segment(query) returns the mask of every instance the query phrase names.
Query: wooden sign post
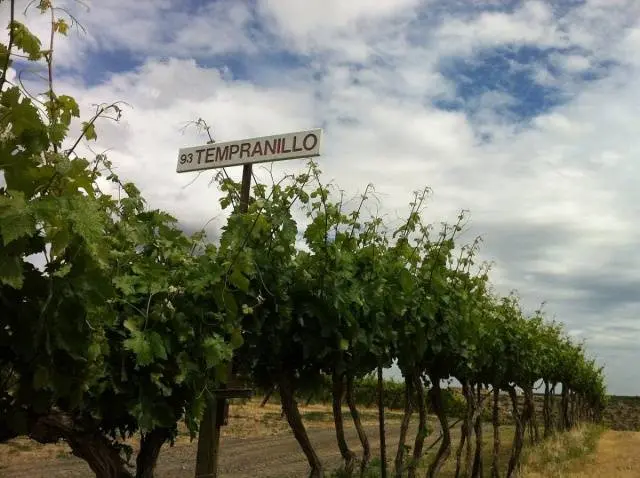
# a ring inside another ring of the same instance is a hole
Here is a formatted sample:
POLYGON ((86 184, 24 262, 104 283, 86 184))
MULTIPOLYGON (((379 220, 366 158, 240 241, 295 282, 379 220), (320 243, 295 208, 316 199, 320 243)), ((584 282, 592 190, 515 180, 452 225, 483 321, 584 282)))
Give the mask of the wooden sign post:
MULTIPOLYGON (((180 173, 243 165, 240 202, 240 213, 245 214, 248 210, 252 172, 252 164, 257 163, 319 156, 322 137, 322 129, 311 130, 221 143, 208 143, 204 145, 179 149, 176 172, 180 173)), ((220 389, 213 390, 213 395, 207 404, 200 426, 195 474, 195 478, 217 478, 220 435, 220 430, 224 423, 227 406, 227 399, 251 397, 252 389, 238 388, 230 388, 225 382, 220 389)), ((230 360, 227 377, 232 380, 233 372, 230 360)))

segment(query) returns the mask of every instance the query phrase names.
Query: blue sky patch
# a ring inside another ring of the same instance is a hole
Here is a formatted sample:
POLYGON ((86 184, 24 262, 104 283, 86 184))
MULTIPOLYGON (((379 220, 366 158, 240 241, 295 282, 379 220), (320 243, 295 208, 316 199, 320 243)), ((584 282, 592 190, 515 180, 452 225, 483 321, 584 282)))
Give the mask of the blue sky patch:
MULTIPOLYGON (((483 13, 502 13, 511 14, 525 5, 526 1, 522 0, 499 0, 495 1, 487 0, 483 1, 457 0, 438 0, 434 2, 428 2, 418 9, 416 19, 414 23, 415 27, 421 27, 440 24, 448 19, 455 18, 460 20, 467 21, 472 19, 483 13)), ((561 18, 576 8, 585 4, 587 0, 555 0, 550 7, 553 14, 556 18, 561 18)), ((422 34, 425 32, 417 32, 416 33, 422 34)))
POLYGON ((289 75, 293 71, 309 68, 311 58, 291 52, 274 50, 270 52, 262 51, 256 54, 239 54, 217 55, 198 61, 199 65, 206 67, 220 68, 227 67, 235 81, 248 81, 256 85, 267 86, 282 84, 282 75, 289 75))
POLYGON ((489 108, 501 116, 517 122, 527 122, 531 119, 569 101, 576 92, 576 83, 583 81, 592 81, 603 78, 614 65, 612 62, 602 62, 580 72, 563 71, 553 59, 560 55, 585 53, 575 49, 564 49, 542 48, 531 46, 512 46, 484 50, 472 57, 456 57, 443 59, 440 63, 440 71, 444 77, 455 84, 456 98, 439 98, 434 101, 434 105, 440 108, 450 110, 464 110, 472 116, 489 108), (550 82, 540 81, 537 75, 543 72, 552 78, 550 82))
POLYGON ((82 78, 87 86, 94 86, 103 83, 108 80, 111 75, 121 73, 125 73, 136 69, 142 65, 146 59, 140 55, 133 55, 129 50, 123 49, 118 49, 114 50, 105 50, 91 51, 86 55, 82 64, 71 67, 58 67, 59 74, 72 76, 78 70, 80 70, 82 78))

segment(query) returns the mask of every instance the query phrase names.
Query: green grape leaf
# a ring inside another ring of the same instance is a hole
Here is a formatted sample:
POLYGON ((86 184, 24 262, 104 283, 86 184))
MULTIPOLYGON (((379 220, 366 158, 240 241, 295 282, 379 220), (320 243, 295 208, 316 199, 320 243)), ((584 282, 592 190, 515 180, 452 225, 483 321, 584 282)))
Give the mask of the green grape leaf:
POLYGON ((131 295, 135 294, 136 290, 136 286, 138 282, 137 276, 129 275, 121 275, 113 278, 113 283, 116 288, 120 290, 123 294, 127 295, 131 295))
POLYGON ((158 332, 154 331, 150 331, 147 335, 153 356, 157 359, 167 360, 167 352, 165 347, 164 340, 158 332))
POLYGON ((413 278, 411 274, 407 269, 404 268, 400 270, 399 281, 401 288, 403 292, 407 293, 411 291, 413 286, 413 278))
POLYGON ((208 369, 214 368, 224 362, 228 361, 231 357, 229 349, 222 339, 218 336, 209 336, 204 339, 203 344, 203 354, 205 359, 206 365, 208 369))
POLYGON ((78 105, 74 98, 67 95, 61 95, 56 98, 57 104, 61 112, 60 118, 66 125, 70 124, 72 117, 80 117, 80 110, 78 105))
POLYGON ((53 24, 54 30, 55 31, 61 33, 61 34, 66 36, 68 32, 69 26, 65 20, 63 19, 59 19, 53 24))
POLYGON ((240 269, 236 267, 232 272, 229 279, 232 284, 242 291, 246 293, 249 291, 249 287, 250 283, 249 279, 244 275, 240 269))
POLYGON ((12 191, 12 197, 0 196, 0 233, 2 236, 2 241, 5 246, 18 238, 35 233, 35 220, 27 207, 23 193, 16 191, 12 191))
POLYGON ((244 341, 243 337, 242 336, 242 330, 239 328, 234 328, 231 335, 230 343, 233 348, 238 348, 243 345, 244 341))
POLYGON ((69 230, 65 228, 59 230, 55 233, 51 239, 51 256, 54 258, 63 253, 68 246, 71 238, 70 237, 69 230))
POLYGON ((87 353, 87 357, 90 362, 92 362, 98 358, 101 354, 102 353, 102 349, 99 343, 95 342, 92 342, 88 349, 87 353))
POLYGON ((15 46, 27 54, 30 60, 36 60, 40 59, 42 55, 41 50, 41 41, 27 29, 26 25, 14 20, 10 25, 11 30, 13 35, 13 39, 15 46))
POLYGON ((136 330, 132 332, 131 337, 125 340, 123 344, 124 348, 131 351, 136 355, 137 363, 140 366, 146 366, 152 363, 154 356, 151 343, 148 341, 143 332, 136 330))
POLYGON ((63 278, 64 277, 70 272, 72 268, 72 264, 68 263, 67 263, 58 268, 52 275, 59 278, 63 278))
POLYGON ((17 256, 9 256, 6 250, 0 250, 0 283, 7 285, 16 289, 21 289, 23 284, 23 264, 21 258, 17 256))
POLYGON ((11 124, 12 132, 15 136, 20 136, 26 131, 45 128, 43 124, 37 110, 33 105, 30 99, 22 97, 19 87, 15 86, 8 89, 0 94, 0 105, 7 107, 5 121, 11 124))
POLYGON ((84 137, 88 140, 96 140, 97 136, 94 123, 84 122, 82 124, 82 129, 84 133, 84 137))

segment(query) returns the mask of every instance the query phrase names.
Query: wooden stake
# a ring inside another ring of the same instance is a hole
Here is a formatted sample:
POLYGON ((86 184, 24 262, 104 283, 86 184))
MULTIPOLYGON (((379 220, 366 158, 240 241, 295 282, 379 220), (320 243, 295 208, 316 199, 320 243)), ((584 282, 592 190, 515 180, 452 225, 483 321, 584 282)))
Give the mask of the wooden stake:
MULTIPOLYGON (((221 385, 222 390, 214 392, 214 396, 210 398, 205 409, 203 419, 200 425, 196 463, 195 478, 218 478, 218 463, 221 427, 224 423, 227 410, 227 398, 236 395, 223 392, 227 387, 226 383, 221 385)), ((252 164, 244 164, 243 169, 240 202, 240 213, 245 214, 248 210, 252 173, 252 164)), ((227 371, 227 381, 231 380, 233 375, 232 362, 230 361, 227 371)), ((244 396, 243 390, 236 396, 244 396)))

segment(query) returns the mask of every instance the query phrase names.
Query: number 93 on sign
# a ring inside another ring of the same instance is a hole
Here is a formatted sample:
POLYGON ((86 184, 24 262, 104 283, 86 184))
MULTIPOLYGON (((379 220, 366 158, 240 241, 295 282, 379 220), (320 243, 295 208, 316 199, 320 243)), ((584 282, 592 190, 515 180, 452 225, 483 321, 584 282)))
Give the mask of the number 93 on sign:
POLYGON ((188 164, 192 163, 194 158, 193 153, 190 153, 186 154, 182 154, 180 157, 180 164, 188 164))

